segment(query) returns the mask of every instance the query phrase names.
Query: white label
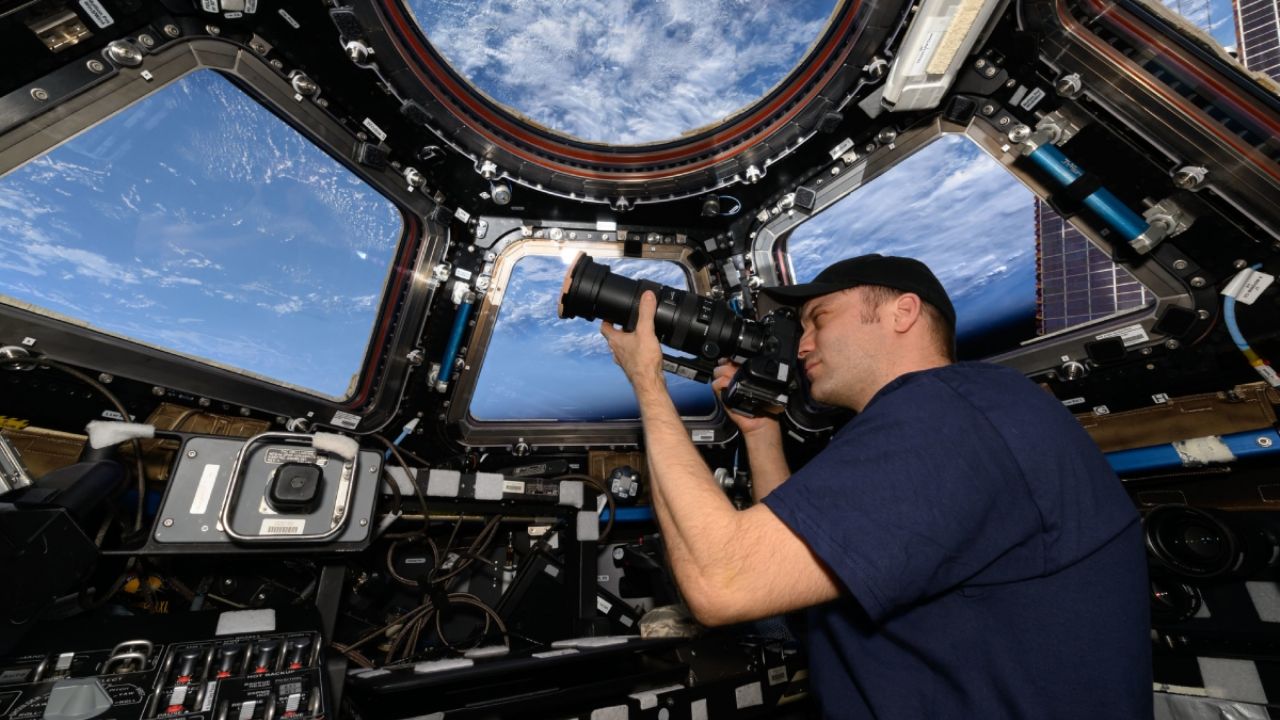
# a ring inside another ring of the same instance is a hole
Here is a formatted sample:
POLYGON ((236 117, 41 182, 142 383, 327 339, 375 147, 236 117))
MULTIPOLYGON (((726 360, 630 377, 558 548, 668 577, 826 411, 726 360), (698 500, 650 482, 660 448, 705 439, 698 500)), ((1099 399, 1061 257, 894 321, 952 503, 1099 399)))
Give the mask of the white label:
POLYGON ((626 627, 631 627, 633 624, 633 620, 628 616, 624 615, 619 617, 619 622, 626 627))
POLYGON ((708 720, 707 700, 703 698, 691 702, 690 707, 690 714, 691 720, 708 720))
POLYGON ((789 365, 784 362, 783 363, 779 363, 777 375, 777 381, 785 383, 789 376, 789 365))
POLYGON ((285 9, 279 9, 278 13, 289 25, 295 29, 299 29, 300 25, 285 9))
POLYGON ((579 652, 577 649, 571 648, 563 648, 542 652, 534 653, 530 656, 537 658, 547 658, 575 654, 579 652))
POLYGON ((560 571, 556 566, 548 564, 544 568, 545 573, 552 577, 558 577, 560 571))
POLYGON ((1009 101, 1011 105, 1018 105, 1025 96, 1027 92, 1027 88, 1024 86, 1019 86, 1009 101))
POLYGON ((220 469, 219 465, 211 464, 204 467, 194 495, 190 509, 190 513, 194 515, 202 515, 206 512, 215 482, 220 469))
POLYGON ((465 281, 469 281, 472 278, 473 274, 472 272, 463 268, 456 268, 454 274, 459 278, 465 281))
POLYGON ((252 720, 257 701, 247 701, 242 704, 239 715, 239 720, 252 720))
POLYGON ((224 13, 224 17, 227 19, 237 19, 243 17, 244 13, 236 11, 238 12, 232 12, 224 13))
POLYGON ((522 481, 504 480, 502 484, 503 493, 522 494, 525 492, 526 484, 522 481))
POLYGON ((370 131, 380 142, 385 140, 387 136, 386 132, 381 129, 371 118, 365 118, 361 124, 370 131))
POLYGON ((606 574, 602 574, 597 576, 597 583, 608 583, 610 579, 610 576, 606 574))
POLYGON ((1169 396, 1165 393, 1159 393, 1151 396, 1154 403, 1159 404, 1165 404, 1169 402, 1169 396))
POLYGON ((1120 337, 1125 348, 1149 341, 1148 335, 1140 324, 1134 324, 1095 336, 1095 340, 1101 340, 1113 337, 1120 337))
POLYGON ((850 149, 852 148, 854 144, 851 138, 846 138, 830 150, 829 154, 832 160, 837 159, 850 149))
POLYGON ((530 537, 540 537, 544 535, 549 531, 551 526, 543 525, 538 525, 536 526, 528 526, 527 532, 530 537))
POLYGON ((209 712, 212 708, 216 692, 218 681, 216 680, 211 680, 205 693, 204 701, 200 712, 209 712))
POLYGON ((1259 365, 1254 368, 1268 383, 1274 387, 1280 387, 1280 376, 1270 365, 1259 365))
POLYGON ((344 411, 338 410, 333 416, 330 424, 349 430, 354 430, 360 423, 361 417, 344 411))
POLYGON ((148 70, 141 70, 140 75, 144 80, 149 81, 154 80, 154 75, 148 70))
POLYGON ((1035 88, 1029 92, 1025 98, 1019 104, 1019 106, 1027 110, 1033 109, 1046 94, 1044 90, 1040 88, 1035 88))
POLYGON ((305 527, 305 519, 268 518, 263 520, 260 530, 259 535, 266 536, 289 535, 299 535, 303 534, 305 527))
POLYGON ((1110 414, 1109 406, 1103 405, 1093 407, 1092 412, 1096 415, 1101 416, 1110 414))
POLYGON ((608 220, 598 220, 596 224, 596 230, 602 232, 613 232, 617 230, 617 225, 616 221, 608 220))
POLYGON ((713 442, 715 435, 714 430, 693 430, 691 434, 693 442, 713 442))
POLYGON ((114 20, 101 3, 97 0, 80 0, 79 4, 84 11, 99 28, 105 28, 113 24, 114 20))
POLYGON ((37 341, 35 338, 29 337, 24 337, 20 344, 26 347, 31 347, 35 345, 37 341))
POLYGON ((1252 304, 1274 281, 1274 276, 1248 268, 1238 272, 1220 293, 1227 296, 1235 297, 1237 301, 1246 304, 1252 304))
POLYGON ((188 687, 186 684, 175 687, 170 696, 169 701, 169 705, 184 705, 186 698, 188 687))
POLYGON ((772 668, 770 668, 767 673, 767 678, 770 686, 774 686, 787 680, 786 668, 783 666, 772 668))
POLYGON ((471 216, 464 208, 458 207, 455 212, 455 216, 460 222, 464 223, 468 223, 471 218, 471 216))
POLYGON ((922 24, 921 40, 906 67, 905 75, 910 77, 922 74, 933 57, 946 28, 947 18, 931 18, 922 24))
POLYGON ((61 671, 69 669, 74 657, 74 652, 67 652, 59 655, 55 665, 55 669, 61 671))
POLYGON ((612 604, 607 601, 603 597, 597 596, 596 603, 597 610, 602 614, 607 615, 612 608, 612 604))
POLYGON ((1062 403, 1065 406, 1070 407, 1078 405, 1085 403, 1086 399, 1082 397, 1070 398, 1072 399, 1063 400, 1062 403))
POLYGON ((763 704, 763 696, 761 683, 755 682, 737 688, 735 691, 735 700, 737 709, 741 709, 761 705, 763 704))
POLYGON ((201 7, 205 12, 216 13, 220 11, 218 0, 201 0, 201 7))

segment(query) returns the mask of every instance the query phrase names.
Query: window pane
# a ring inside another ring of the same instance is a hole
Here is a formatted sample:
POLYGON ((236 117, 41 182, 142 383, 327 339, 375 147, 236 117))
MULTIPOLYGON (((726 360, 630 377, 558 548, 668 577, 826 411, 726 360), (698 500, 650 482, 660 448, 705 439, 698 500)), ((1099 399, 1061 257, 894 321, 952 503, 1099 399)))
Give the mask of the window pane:
MULTIPOLYGON (((634 419, 640 416, 636 400, 623 372, 615 363, 596 322, 558 318, 557 309, 568 262, 556 256, 525 256, 513 268, 471 403, 471 415, 480 420, 527 420, 594 421, 634 419)), ((687 290, 687 277, 679 265, 665 261, 594 258, 620 274, 687 290)), ((715 411, 715 401, 709 386, 667 373, 667 386, 682 416, 706 417, 715 411)))
POLYGON ((758 100, 791 72, 821 35, 837 0, 705 0, 696 4, 671 0, 563 0, 556 2, 405 0, 405 4, 437 51, 481 93, 544 126, 584 140, 626 145, 674 139, 689 131, 721 120, 758 100))
POLYGON ((87 323, 93 328, 334 397, 344 397, 363 364, 381 294, 402 228, 400 215, 393 204, 219 74, 205 69, 171 84, 0 179, 0 295, 87 323))
MULTIPOLYGON (((798 282, 810 281, 821 269, 840 259, 873 252, 919 258, 932 269, 949 293, 957 312, 957 340, 962 357, 980 357, 1012 348, 1046 329, 1035 321, 1044 316, 1046 303, 1067 302, 1065 293, 1050 296, 1048 286, 1039 294, 1037 279, 1064 272, 1089 274, 1091 262, 1097 273, 1093 289, 1103 293, 1103 274, 1110 278, 1112 294, 1140 284, 1098 251, 1091 255, 1078 246, 1076 255, 1047 252, 1048 244, 1040 245, 1036 197, 980 148, 962 135, 945 135, 798 228, 789 237, 787 246, 798 282)), ((1137 306, 1126 300, 1117 305, 1113 297, 1113 309, 1092 317, 1100 317, 1137 306)), ((1100 310, 1106 303, 1099 299, 1092 307, 1100 310)))

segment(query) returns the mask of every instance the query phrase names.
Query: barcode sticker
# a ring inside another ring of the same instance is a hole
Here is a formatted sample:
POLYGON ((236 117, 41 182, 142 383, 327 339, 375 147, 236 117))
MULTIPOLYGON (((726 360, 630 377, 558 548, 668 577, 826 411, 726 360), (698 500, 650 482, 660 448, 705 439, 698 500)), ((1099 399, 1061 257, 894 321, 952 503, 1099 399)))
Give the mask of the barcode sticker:
POLYGON ((515 481, 507 480, 502 482, 503 492, 505 493, 518 494, 524 494, 527 485, 521 481, 515 481))
POLYGON ((1140 324, 1133 324, 1115 330, 1100 334, 1095 337, 1096 340, 1101 340, 1113 337, 1120 337, 1125 347, 1147 342, 1149 339, 1148 335, 1140 324))
POLYGON ((353 431, 359 425, 361 418, 360 416, 339 410, 335 412, 331 422, 332 425, 353 431))
POLYGON ((781 666, 768 669, 767 676, 768 681, 771 687, 787 680, 787 674, 785 666, 781 666))
POLYGON ((603 598, 604 597, 597 596, 597 601, 596 603, 598 611, 602 614, 607 615, 612 608, 612 604, 603 598))
POLYGON ((259 535, 266 536, 293 535, 299 535, 303 534, 305 527, 306 519, 268 518, 263 520, 260 530, 259 535))

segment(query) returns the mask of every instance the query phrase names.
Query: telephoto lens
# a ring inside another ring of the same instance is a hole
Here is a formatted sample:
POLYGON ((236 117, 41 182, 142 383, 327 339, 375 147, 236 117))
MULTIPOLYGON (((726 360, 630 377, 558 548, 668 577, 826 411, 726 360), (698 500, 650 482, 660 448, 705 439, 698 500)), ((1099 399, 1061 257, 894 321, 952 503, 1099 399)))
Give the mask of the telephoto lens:
POLYGON ((1185 577, 1207 579, 1223 575, 1237 568, 1241 560, 1240 554, 1243 549, 1235 533, 1216 516, 1201 509, 1180 505, 1163 505, 1149 512, 1144 519, 1146 542, 1150 554, 1169 569, 1185 577))
POLYGON ((654 323, 657 336, 663 344, 706 360, 730 358, 740 362, 765 350, 768 334, 756 323, 748 323, 734 313, 728 304, 646 280, 637 280, 613 274, 608 266, 594 262, 590 255, 579 253, 566 275, 557 311, 561 318, 601 319, 619 325, 629 332, 635 330, 641 296, 646 289, 655 292, 658 302, 654 323))

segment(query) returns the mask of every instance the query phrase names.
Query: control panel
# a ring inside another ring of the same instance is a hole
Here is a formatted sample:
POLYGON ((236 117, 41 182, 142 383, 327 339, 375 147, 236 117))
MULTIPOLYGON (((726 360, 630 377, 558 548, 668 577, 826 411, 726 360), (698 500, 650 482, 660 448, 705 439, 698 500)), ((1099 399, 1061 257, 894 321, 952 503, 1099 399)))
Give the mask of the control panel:
POLYGON ((243 633, 186 640, 131 637, 106 645, 65 643, 0 659, 0 718, 7 720, 48 720, 181 718, 185 720, 303 720, 323 717, 327 700, 322 677, 321 638, 318 632, 305 630, 289 632, 243 633))

